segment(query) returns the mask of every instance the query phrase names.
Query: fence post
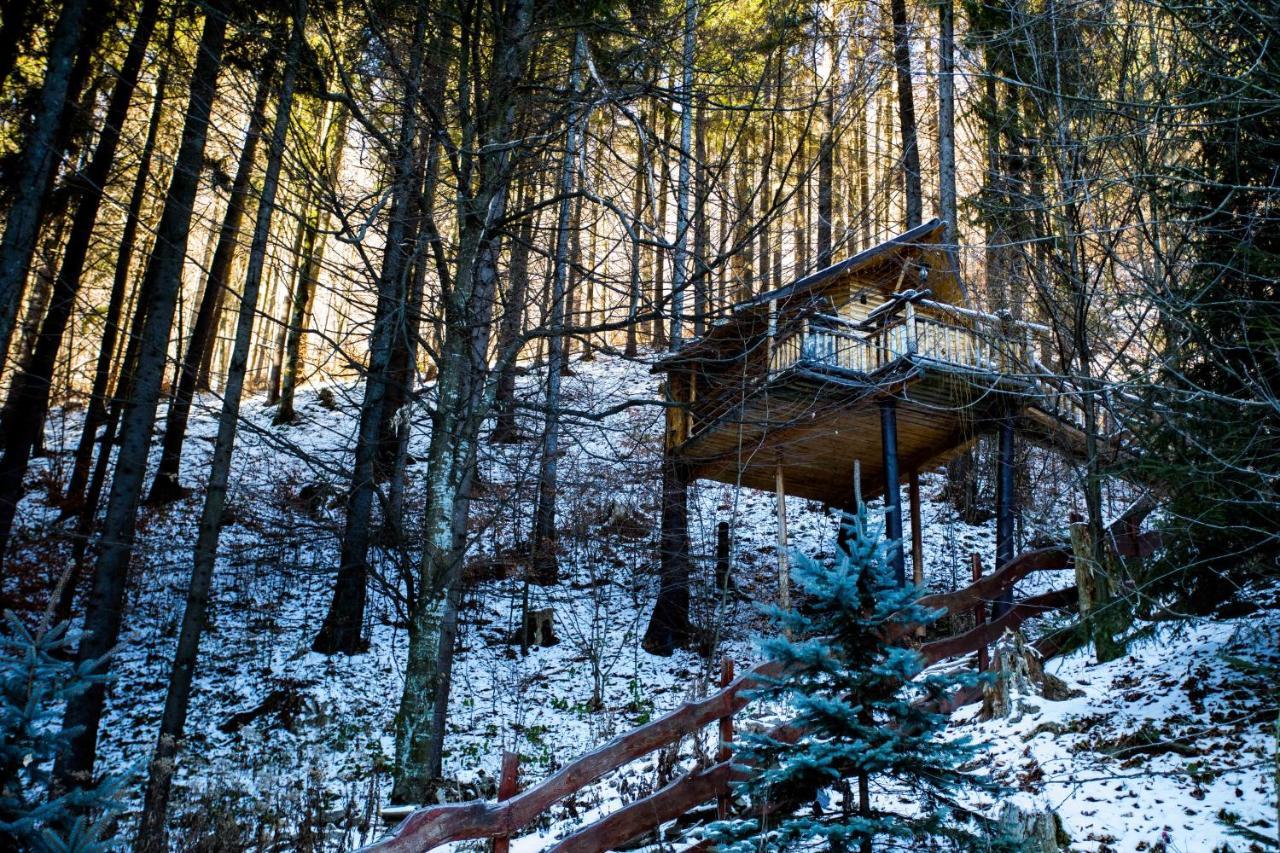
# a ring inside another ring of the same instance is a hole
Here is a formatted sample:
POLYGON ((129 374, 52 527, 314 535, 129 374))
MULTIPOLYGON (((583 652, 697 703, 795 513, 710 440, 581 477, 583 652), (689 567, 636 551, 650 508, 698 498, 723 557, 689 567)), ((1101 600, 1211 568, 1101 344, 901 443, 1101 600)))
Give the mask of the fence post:
MULTIPOLYGON (((519 754, 506 750, 503 754, 497 794, 497 800, 500 802, 511 799, 518 791, 519 754)), ((506 835, 494 836, 493 847, 493 853, 509 853, 510 845, 510 836, 506 835)))
MULTIPOLYGON (((731 743, 734 737, 732 712, 719 720, 719 747, 717 753, 717 762, 722 762, 728 760, 731 754, 731 743)), ((734 661, 728 657, 723 657, 722 662, 720 684, 721 688, 727 688, 732 682, 734 678, 734 661)), ((730 795, 726 792, 717 796, 717 817, 721 820, 727 819, 731 800, 730 795)))
MULTIPOLYGON (((974 551, 971 555, 971 578, 974 583, 980 580, 982 576, 981 555, 974 551)), ((981 626, 986 620, 986 611, 985 604, 980 597, 974 608, 975 627, 981 626)), ((985 644, 978 649, 978 671, 986 671, 988 667, 988 652, 985 644)))

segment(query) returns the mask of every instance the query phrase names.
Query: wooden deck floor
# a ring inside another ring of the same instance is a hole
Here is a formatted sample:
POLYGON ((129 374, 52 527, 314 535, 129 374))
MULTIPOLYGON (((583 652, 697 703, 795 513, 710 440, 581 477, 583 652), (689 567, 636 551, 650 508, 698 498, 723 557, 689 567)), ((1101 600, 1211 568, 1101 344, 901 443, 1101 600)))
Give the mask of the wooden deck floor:
POLYGON ((827 370, 800 364, 773 376, 673 450, 690 466, 693 477, 768 490, 775 489, 777 467, 781 465, 787 493, 838 507, 852 508, 855 459, 859 464, 864 501, 885 492, 881 430, 881 402, 891 397, 896 403, 900 472, 937 468, 962 451, 1005 412, 1018 412, 1025 405, 1024 384, 1000 374, 951 369, 934 363, 916 363, 904 358, 869 377, 842 370, 827 370))

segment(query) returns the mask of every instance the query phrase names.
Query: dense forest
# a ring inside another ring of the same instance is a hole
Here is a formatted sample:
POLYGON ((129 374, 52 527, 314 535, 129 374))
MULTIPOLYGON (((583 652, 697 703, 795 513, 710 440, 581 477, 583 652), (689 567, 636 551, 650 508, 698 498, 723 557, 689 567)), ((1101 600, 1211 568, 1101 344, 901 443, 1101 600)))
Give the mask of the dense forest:
MULTIPOLYGON (((1275 639, 1280 636, 1280 4, 1267 0, 6 0, 0 13, 0 594, 7 615, 0 702, 0 843, 13 849, 348 849, 388 831, 382 807, 511 796, 494 785, 502 750, 521 754, 525 784, 681 700, 706 695, 720 679, 721 655, 812 661, 805 633, 863 631, 836 656, 848 666, 772 684, 771 701, 800 703, 829 740, 940 729, 883 698, 923 677, 876 639, 919 644, 975 625, 920 612, 899 631, 914 597, 872 589, 885 554, 865 514, 838 533, 839 517, 811 503, 793 502, 790 541, 780 466, 774 495, 681 482, 663 453, 664 423, 686 402, 650 372, 744 315, 741 307, 936 219, 969 316, 1036 331, 1045 387, 1074 396, 1081 411, 1081 452, 1069 460, 971 435, 925 482, 931 524, 1003 543, 990 570, 1063 540, 1094 564, 1101 592, 1080 600, 1076 648, 1108 666, 1155 643, 1158 659, 1190 654, 1214 620, 1241 618, 1260 632, 1236 647, 1233 688, 1254 703, 1241 713, 1268 749, 1241 764, 1273 788, 1195 819, 1183 847, 1093 845, 1069 849, 1211 849, 1197 846, 1199 822, 1237 829, 1236 848, 1273 849, 1279 831, 1275 639), (495 699, 489 749, 476 746, 477 648, 502 648, 501 666, 538 670, 532 656, 557 639, 583 674, 546 688, 565 730, 497 710, 533 687, 514 681, 495 699), (273 787, 300 793, 287 808, 266 806, 270 731, 312 725, 273 787), (1137 499, 1159 546, 1120 561, 1112 522, 1137 499), (799 698, 818 683, 859 725, 837 726, 799 698), (798 612, 773 574, 796 561, 798 612), (309 666, 307 679, 283 677, 288 660, 309 666), (856 581, 859 597, 842 600, 831 588, 856 581)), ((830 758, 750 740, 742 753, 765 773, 804 760, 819 774, 777 772, 779 812, 829 801, 838 821, 725 822, 703 840, 727 849, 897 849, 903 831, 868 777, 897 776, 893 761, 852 771, 830 758)), ((955 591, 970 580, 969 550, 941 537, 917 541, 917 593, 955 591)), ((918 828, 938 849, 998 849, 945 823, 918 828)), ((692 741, 673 748, 650 787, 617 793, 623 804, 662 787, 692 741)), ((901 760, 922 768, 972 759, 930 746, 901 760)), ((737 788, 739 802, 771 802, 758 774, 737 788)), ((571 804, 522 849, 551 847, 571 804)), ((919 300, 922 283, 897 279, 899 297, 919 300)), ((911 535, 921 540, 917 473, 911 535)))

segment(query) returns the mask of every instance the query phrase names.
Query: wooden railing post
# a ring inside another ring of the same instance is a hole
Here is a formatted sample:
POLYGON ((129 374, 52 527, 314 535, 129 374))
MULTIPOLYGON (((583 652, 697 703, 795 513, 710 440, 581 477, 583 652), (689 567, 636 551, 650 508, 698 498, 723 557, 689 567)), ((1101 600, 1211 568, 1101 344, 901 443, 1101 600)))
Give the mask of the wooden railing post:
MULTIPOLYGON (((719 745, 717 753, 717 764, 729 760, 731 753, 731 745, 734 736, 732 712, 719 720, 719 745)), ((720 683, 722 689, 728 687, 734 679, 734 663, 732 659, 726 656, 722 660, 720 683)), ((727 819, 731 802, 731 795, 727 791, 717 796, 717 817, 721 820, 727 819)))
MULTIPOLYGON (((497 800, 501 802, 510 799, 518 793, 519 754, 506 750, 503 754, 497 794, 497 800)), ((493 843, 493 853, 509 853, 510 845, 510 837, 506 835, 495 836, 493 843)))
MULTIPOLYGON (((981 555, 975 551, 971 556, 971 578, 975 583, 981 579, 982 575, 981 555)), ((986 609, 984 603, 980 597, 974 607, 975 628, 986 622, 986 609)), ((984 645, 978 649, 978 671, 986 671, 988 667, 988 648, 984 645)))

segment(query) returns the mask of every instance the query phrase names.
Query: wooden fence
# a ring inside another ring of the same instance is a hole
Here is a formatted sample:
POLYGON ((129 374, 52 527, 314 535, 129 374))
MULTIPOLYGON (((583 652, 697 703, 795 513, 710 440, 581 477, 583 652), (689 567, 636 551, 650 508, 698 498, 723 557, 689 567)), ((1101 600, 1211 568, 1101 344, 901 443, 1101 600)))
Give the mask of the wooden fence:
MULTIPOLYGON (((493 838, 495 853, 505 853, 510 838, 562 800, 634 760, 700 732, 710 724, 719 727, 719 745, 713 765, 697 767, 665 787, 583 827, 547 849, 561 853, 599 853, 616 848, 714 800, 719 814, 727 814, 732 784, 742 771, 729 760, 734 715, 749 703, 748 694, 761 678, 780 673, 779 664, 764 661, 734 679, 731 661, 723 665, 720 691, 688 703, 587 753, 526 790, 517 792, 517 757, 504 753, 497 801, 477 801, 426 806, 411 812, 383 839, 364 849, 381 853, 421 853, 452 841, 493 838)), ((919 605, 953 614, 974 613, 1032 572, 1073 568, 1071 548, 1061 545, 1024 552, 994 572, 957 591, 923 596, 919 605)), ((997 619, 982 621, 965 633, 926 642, 918 647, 927 664, 982 651, 1006 632, 1016 629, 1029 618, 1053 611, 1073 609, 1077 602, 1077 588, 1073 586, 1018 600, 997 619)), ((1145 496, 1109 526, 1109 541, 1122 557, 1150 551, 1151 543, 1136 531, 1155 503, 1145 496)), ((794 740, 803 733, 784 724, 769 732, 774 738, 794 740)), ((947 705, 952 709, 980 697, 973 689, 956 694, 947 705)), ((908 641, 915 629, 898 625, 888 639, 908 641)), ((1039 647, 1047 657, 1056 652, 1056 640, 1039 647)))

